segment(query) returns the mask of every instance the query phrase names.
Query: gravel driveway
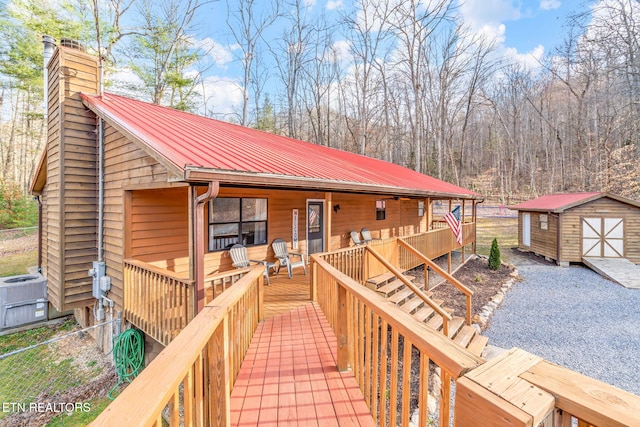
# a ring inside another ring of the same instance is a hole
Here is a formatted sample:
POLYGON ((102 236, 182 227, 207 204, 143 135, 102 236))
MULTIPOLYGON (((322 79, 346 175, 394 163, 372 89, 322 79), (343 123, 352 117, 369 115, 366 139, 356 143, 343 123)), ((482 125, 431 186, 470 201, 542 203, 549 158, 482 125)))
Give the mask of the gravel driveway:
POLYGON ((536 260, 531 256, 520 256, 515 254, 508 259, 516 265, 523 280, 514 284, 506 296, 501 306, 495 311, 485 335, 489 337, 489 344, 507 349, 518 347, 558 364, 636 394, 640 396, 640 290, 625 288, 584 267, 571 267, 565 268, 536 260))

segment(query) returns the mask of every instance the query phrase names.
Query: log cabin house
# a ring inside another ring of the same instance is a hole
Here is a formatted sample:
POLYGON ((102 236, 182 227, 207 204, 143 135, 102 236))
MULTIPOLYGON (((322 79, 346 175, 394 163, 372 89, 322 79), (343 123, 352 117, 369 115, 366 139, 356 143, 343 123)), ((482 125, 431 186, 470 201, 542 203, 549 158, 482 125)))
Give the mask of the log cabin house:
MULTIPOLYGON (((162 107, 109 93, 100 94, 98 59, 74 47, 58 46, 48 63, 48 141, 33 177, 31 191, 41 199, 40 269, 47 279, 49 300, 58 311, 74 310, 82 325, 94 323, 92 307, 96 301, 96 286, 111 284, 106 296, 127 319, 148 333, 133 302, 147 292, 174 293, 188 299, 191 287, 196 287, 198 305, 183 315, 190 318, 203 306, 204 282, 222 272, 233 270, 227 248, 238 242, 248 247, 250 259, 273 260, 271 241, 282 237, 291 249, 307 254, 330 251, 352 245, 348 232, 367 227, 376 239, 412 235, 440 226, 433 218, 431 203, 436 200, 463 205, 463 218, 474 219, 476 202, 482 199, 481 195, 391 163, 162 107), (143 290, 132 290, 144 277, 151 277, 143 290)), ((458 247, 450 232, 434 255, 446 254, 458 247)), ((465 244, 475 244, 475 228, 465 228, 465 244)))
POLYGON ((518 204, 510 208, 518 211, 518 247, 556 261, 560 266, 583 262, 583 257, 626 258, 636 264, 640 263, 640 203, 614 194, 603 192, 588 192, 584 193, 564 193, 547 195, 518 204))
MULTIPOLYGON (((475 207, 481 195, 389 163, 160 107, 112 94, 100 94, 97 59, 76 49, 60 46, 48 61, 48 139, 30 188, 41 199, 40 268, 47 280, 49 301, 60 311, 73 310, 82 324, 94 323, 92 307, 99 297, 114 303, 128 321, 167 347, 91 425, 149 425, 173 425, 237 425, 243 389, 238 376, 262 313, 263 271, 252 267, 229 289, 201 309, 204 287, 232 269, 226 247, 239 241, 248 247, 251 259, 273 259, 270 244, 276 237, 313 257, 312 274, 318 297, 304 309, 323 325, 314 328, 326 339, 335 332, 336 364, 325 350, 323 367, 313 367, 341 397, 333 403, 305 401, 298 414, 306 420, 341 420, 350 425, 357 419, 368 425, 408 425, 415 407, 413 393, 408 393, 413 349, 419 353, 418 425, 430 425, 427 401, 439 400, 439 425, 520 426, 543 425, 637 425, 640 417, 628 409, 640 406, 638 397, 549 363, 517 349, 487 363, 452 340, 447 333, 431 329, 395 305, 384 302, 356 276, 367 270, 365 253, 380 254, 368 245, 350 247, 349 232, 366 226, 380 240, 376 248, 396 250, 395 262, 407 269, 408 254, 426 260, 460 248, 451 232, 433 217, 432 204, 435 200, 462 204, 463 245, 475 245, 475 207), (364 345, 364 337, 380 329, 389 333, 391 354, 385 339, 377 345, 364 345), (431 363, 441 369, 440 387, 430 397, 431 363), (359 413, 346 412, 347 402, 361 401, 359 413), (344 260, 353 278, 337 268, 344 260), (466 220, 465 208, 470 203, 471 221, 466 220), (455 413, 451 398, 455 386, 455 413), (356 375, 342 376, 350 368, 356 375)), ((291 407, 267 408, 273 414, 285 409, 289 421, 296 419, 291 407)), ((247 395, 253 404, 264 396, 247 395)), ((274 402, 274 395, 267 395, 264 402, 274 402)))

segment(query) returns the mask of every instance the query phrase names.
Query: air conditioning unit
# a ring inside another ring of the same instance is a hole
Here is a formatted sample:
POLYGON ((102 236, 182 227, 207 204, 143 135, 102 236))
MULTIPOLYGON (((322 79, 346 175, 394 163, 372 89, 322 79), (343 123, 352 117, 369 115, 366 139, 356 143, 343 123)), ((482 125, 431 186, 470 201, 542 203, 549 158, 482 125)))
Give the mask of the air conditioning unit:
POLYGON ((4 329, 16 327, 29 323, 46 320, 48 320, 48 306, 46 284, 46 279, 40 274, 23 275, 12 276, 0 278, 0 329, 4 329))

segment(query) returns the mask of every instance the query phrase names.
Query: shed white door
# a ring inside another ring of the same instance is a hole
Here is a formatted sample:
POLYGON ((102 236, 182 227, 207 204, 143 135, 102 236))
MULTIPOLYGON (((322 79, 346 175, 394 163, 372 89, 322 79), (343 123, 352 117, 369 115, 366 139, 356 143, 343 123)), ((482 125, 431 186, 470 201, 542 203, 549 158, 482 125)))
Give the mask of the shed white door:
POLYGON ((531 217, 529 213, 523 213, 522 221, 522 244, 525 246, 531 246, 531 217))
POLYGON ((606 257, 615 258, 624 257, 624 222, 623 218, 582 218, 582 256, 587 257, 606 257))

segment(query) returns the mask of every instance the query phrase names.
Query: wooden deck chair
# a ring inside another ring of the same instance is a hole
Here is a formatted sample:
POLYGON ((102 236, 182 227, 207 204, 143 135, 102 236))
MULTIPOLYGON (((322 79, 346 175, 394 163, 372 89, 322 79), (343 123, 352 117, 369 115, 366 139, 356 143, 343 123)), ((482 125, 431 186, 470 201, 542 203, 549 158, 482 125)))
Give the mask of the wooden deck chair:
POLYGON ((270 285, 269 276, 269 268, 275 268, 275 263, 271 263, 267 261, 255 260, 249 260, 246 247, 240 244, 234 244, 229 250, 230 255, 232 260, 232 265, 236 268, 240 269, 250 267, 252 263, 260 264, 264 266, 264 274, 267 285, 270 285))
POLYGON ((351 231, 350 234, 352 240, 355 245, 361 245, 365 243, 364 241, 360 239, 360 236, 358 232, 356 231, 351 231))
POLYGON ((306 262, 304 254, 300 253, 288 252, 287 245, 285 241, 279 238, 272 241, 272 247, 274 251, 275 255, 279 262, 279 265, 275 273, 278 274, 280 267, 286 266, 288 273, 289 278, 292 278, 292 273, 293 269, 298 267, 302 267, 306 276, 306 262), (300 258, 296 261, 291 261, 291 255, 300 258))
POLYGON ((363 228, 362 227, 361 232, 362 239, 364 243, 368 243, 372 241, 373 239, 370 232, 367 228, 363 228))

